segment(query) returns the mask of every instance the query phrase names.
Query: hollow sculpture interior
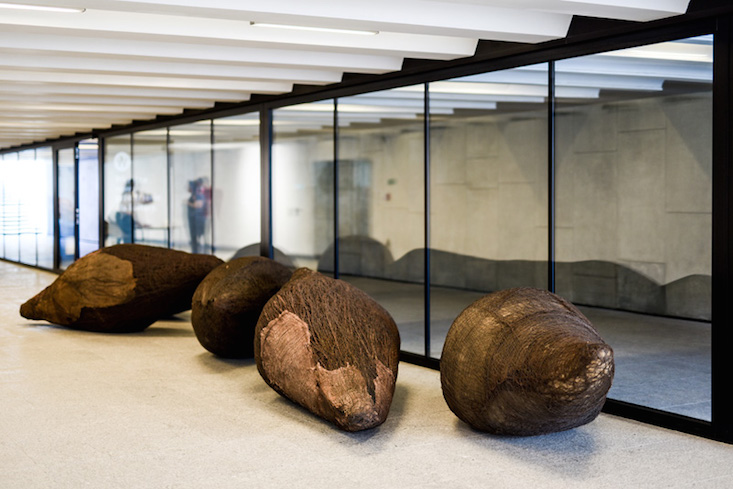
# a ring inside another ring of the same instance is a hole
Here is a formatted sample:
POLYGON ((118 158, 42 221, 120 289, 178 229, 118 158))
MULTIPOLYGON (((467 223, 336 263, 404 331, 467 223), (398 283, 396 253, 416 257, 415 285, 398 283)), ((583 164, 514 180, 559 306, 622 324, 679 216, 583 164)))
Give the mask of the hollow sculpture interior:
POLYGON ((441 382, 445 399, 452 411, 461 419, 476 429, 502 435, 534 435, 570 429, 592 421, 602 408, 614 374, 613 350, 601 338, 584 315, 569 302, 545 290, 530 288, 515 288, 489 294, 470 305, 456 318, 447 335, 441 358, 441 382))
POLYGON ((357 431, 376 427, 385 421, 391 404, 397 375, 400 340, 396 324, 388 312, 366 294, 349 284, 301 267, 296 271, 289 282, 265 305, 255 331, 255 358, 259 372, 268 385, 281 394, 344 430, 357 431))

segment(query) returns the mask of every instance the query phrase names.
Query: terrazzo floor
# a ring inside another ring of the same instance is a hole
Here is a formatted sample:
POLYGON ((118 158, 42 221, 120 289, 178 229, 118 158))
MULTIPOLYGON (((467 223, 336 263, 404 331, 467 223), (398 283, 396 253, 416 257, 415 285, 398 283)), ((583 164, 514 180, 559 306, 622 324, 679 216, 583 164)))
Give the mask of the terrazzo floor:
POLYGON ((55 275, 0 261, 0 479, 0 488, 233 488, 237 487, 454 488, 728 488, 733 487, 733 446, 602 414, 590 424, 565 432, 530 438, 495 437, 471 430, 450 412, 441 395, 439 372, 402 363, 389 419, 382 426, 364 433, 344 433, 279 396, 260 379, 253 361, 226 361, 210 355, 196 342, 187 313, 156 323, 140 334, 110 335, 74 331, 19 317, 18 306, 53 280, 55 275))

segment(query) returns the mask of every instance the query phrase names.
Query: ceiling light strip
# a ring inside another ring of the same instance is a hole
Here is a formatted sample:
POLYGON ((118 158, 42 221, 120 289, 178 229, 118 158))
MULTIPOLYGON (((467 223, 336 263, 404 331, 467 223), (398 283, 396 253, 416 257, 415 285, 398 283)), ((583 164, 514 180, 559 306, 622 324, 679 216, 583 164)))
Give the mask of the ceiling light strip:
POLYGON ((87 10, 84 8, 80 8, 58 7, 38 5, 22 4, 8 3, 4 2, 0 2, 0 9, 26 10, 39 11, 44 11, 64 13, 82 13, 87 10))
POLYGON ((372 30, 343 29, 309 26, 270 23, 256 22, 253 21, 249 23, 253 27, 273 28, 280 29, 331 33, 342 34, 365 35, 378 35, 380 31, 372 30))

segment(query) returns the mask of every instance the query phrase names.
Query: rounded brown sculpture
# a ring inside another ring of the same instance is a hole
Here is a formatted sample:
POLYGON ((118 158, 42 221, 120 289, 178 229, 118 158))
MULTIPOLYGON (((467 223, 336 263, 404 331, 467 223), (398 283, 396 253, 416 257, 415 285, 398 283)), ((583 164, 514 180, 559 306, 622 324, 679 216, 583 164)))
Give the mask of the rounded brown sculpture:
POLYGON ((253 340, 255 328, 263 307, 267 302, 291 277, 292 270, 281 264, 264 257, 242 257, 223 264, 214 269, 200 284, 193 295, 192 310, 192 325, 198 340, 205 349, 219 356, 229 358, 245 358, 254 356, 253 340))
POLYGON ((516 288, 490 294, 474 302, 457 317, 447 335, 441 358, 441 382, 444 396, 451 410, 461 419, 476 429, 502 435, 534 435, 570 429, 592 421, 600 412, 612 382, 614 366, 612 349, 600 337, 583 314, 569 302, 545 290, 529 288, 516 288))
POLYGON ((223 261, 213 256, 192 254, 174 250, 135 244, 120 244, 95 251, 77 260, 49 286, 21 306, 20 314, 27 319, 40 319, 75 329, 99 332, 121 333, 141 331, 159 319, 190 309, 192 295, 203 278, 223 261))
POLYGON ((400 342, 398 330, 390 314, 365 293, 345 282, 333 279, 302 267, 296 271, 290 281, 265 305, 255 331, 255 357, 259 372, 268 385, 281 394, 347 431, 357 431, 376 427, 386 420, 393 396, 397 374, 400 342))

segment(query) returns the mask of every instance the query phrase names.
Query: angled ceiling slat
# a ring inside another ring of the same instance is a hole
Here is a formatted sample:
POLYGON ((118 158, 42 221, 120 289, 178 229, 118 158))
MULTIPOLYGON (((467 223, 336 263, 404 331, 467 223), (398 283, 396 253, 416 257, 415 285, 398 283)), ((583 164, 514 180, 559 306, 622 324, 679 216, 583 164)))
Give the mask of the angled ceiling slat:
MULTIPOLYGON (((643 21, 684 13, 689 0, 418 0, 381 0, 336 2, 324 0, 108 0, 8 0, 12 3, 88 9, 82 13, 65 14, 11 9, 0 13, 0 148, 99 129, 213 106, 218 102, 239 102, 249 100, 251 94, 278 94, 290 92, 295 84, 321 85, 340 82, 344 73, 381 74, 401 69, 404 58, 448 60, 472 55, 480 39, 520 42, 539 42, 564 37, 574 14, 643 21), (373 35, 303 30, 316 27, 375 31, 373 35), (295 30, 255 25, 251 22, 296 26, 295 30)), ((567 84, 558 91, 591 96, 604 82, 618 86, 659 88, 659 76, 633 77, 633 68, 643 63, 674 79, 708 80, 709 75, 701 63, 675 66, 657 60, 608 57, 594 79, 575 73, 572 65, 557 76, 567 84)), ((498 101, 530 101, 542 96, 495 92, 484 87, 465 85, 434 92, 434 110, 450 114, 451 106, 492 109, 498 101), (466 87, 482 95, 459 93, 466 87)), ((384 94, 381 100, 366 101, 363 105, 394 102, 394 108, 419 108, 418 94, 407 91, 384 94)), ((527 72, 523 83, 543 85, 541 78, 527 72)), ((343 117, 361 121, 373 120, 373 116, 345 113, 343 117)), ((475 78, 472 83, 497 83, 511 80, 475 78)), ((412 117, 409 109, 400 116, 412 117)))
MULTIPOLYGON (((181 107, 201 109, 210 107, 214 104, 206 100, 167 98, 158 98, 130 97, 109 95, 107 96, 91 96, 84 94, 69 95, 57 94, 34 94, 26 99, 31 100, 35 103, 45 103, 52 104, 56 103, 65 104, 73 104, 80 106, 118 105, 155 105, 165 107, 181 107)), ((0 105, 4 102, 10 102, 19 100, 17 94, 7 93, 0 92, 0 105)))
MULTIPOLYGON (((444 1, 404 0, 397 2, 389 0, 373 0, 369 2, 335 2, 328 0, 271 0, 267 2, 248 0, 217 0, 204 2, 183 0, 138 1, 134 0, 99 0, 94 3, 96 9, 154 14, 171 14, 190 17, 237 20, 332 28, 374 30, 382 32, 492 39, 517 42, 539 42, 565 36, 572 14, 502 6, 496 8, 491 1, 480 4, 444 1)), ((82 0, 59 0, 53 5, 87 8, 82 0)))
POLYGON ((333 70, 325 70, 285 68, 190 62, 174 62, 128 59, 118 59, 100 56, 91 57, 82 57, 66 55, 39 55, 29 56, 19 50, 15 52, 5 52, 0 55, 0 68, 28 69, 50 71, 76 71, 88 73, 105 73, 180 76, 193 77, 210 77, 233 79, 286 81, 294 83, 322 84, 340 82, 342 77, 340 72, 333 70))
POLYGON ((216 78, 196 78, 118 75, 100 74, 91 75, 82 73, 62 72, 42 72, 19 70, 0 69, 0 80, 5 81, 52 83, 63 84, 102 85, 113 85, 139 87, 176 88, 184 89, 219 90, 266 93, 270 94, 287 92, 292 89, 292 83, 278 82, 245 81, 216 78))
POLYGON ((213 44, 266 48, 303 50, 311 48, 334 52, 361 52, 369 54, 395 54, 419 58, 450 59, 462 56, 470 56, 475 50, 477 39, 468 38, 386 32, 371 36, 348 35, 326 32, 295 31, 277 32, 274 36, 271 29, 249 25, 250 22, 139 13, 101 11, 94 8, 76 16, 63 15, 53 12, 20 12, 11 11, 0 16, 0 25, 20 26, 34 28, 38 31, 62 32, 103 38, 107 37, 114 38, 122 35, 137 39, 154 41, 166 38, 189 43, 207 42, 213 44))
POLYGON ((125 96, 155 98, 169 98, 174 97, 186 99, 188 98, 229 102, 244 101, 249 100, 250 93, 242 92, 219 90, 175 89, 166 87, 160 88, 101 85, 67 85, 52 83, 28 82, 24 81, 16 82, 5 81, 0 87, 1 93, 14 93, 21 97, 25 94, 31 96, 38 94, 83 94, 105 96, 125 96))
MULTIPOLYGON (((690 0, 556 0, 521 0, 522 8, 541 10, 574 15, 634 21, 649 21, 685 13, 690 0)), ((517 6, 517 0, 491 0, 492 4, 498 7, 512 8, 517 6)), ((486 0, 455 0, 461 3, 484 4, 486 0)))
POLYGON ((359 73, 380 73, 399 70, 402 64, 402 57, 396 56, 361 54, 357 53, 347 54, 313 50, 305 52, 301 50, 269 49, 249 47, 222 46, 160 40, 154 41, 145 41, 121 38, 92 38, 85 36, 63 34, 59 32, 52 33, 31 32, 27 29, 20 29, 14 26, 5 26, 0 33, 0 49, 22 49, 42 53, 54 54, 58 53, 133 57, 142 59, 153 58, 160 60, 195 60, 211 62, 241 63, 245 65, 274 66, 297 68, 337 68, 344 71, 359 73))

